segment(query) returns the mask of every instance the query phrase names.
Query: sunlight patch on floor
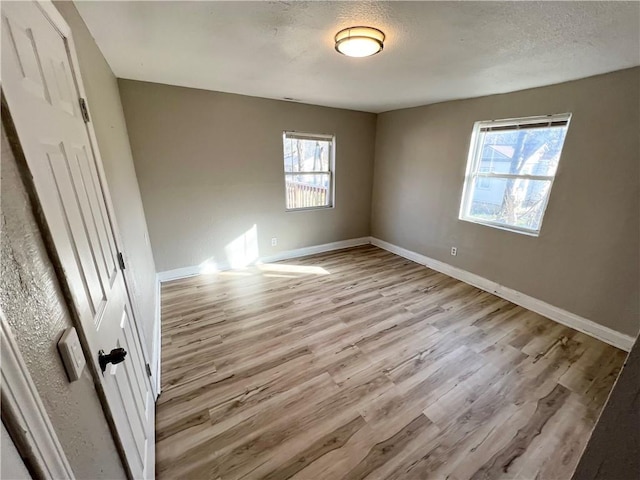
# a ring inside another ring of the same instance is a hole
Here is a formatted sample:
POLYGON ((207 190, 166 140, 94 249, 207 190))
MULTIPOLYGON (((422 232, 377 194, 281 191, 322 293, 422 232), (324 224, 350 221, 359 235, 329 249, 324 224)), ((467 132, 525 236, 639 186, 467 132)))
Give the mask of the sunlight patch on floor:
POLYGON ((305 274, 328 275, 331 273, 324 268, 317 266, 291 265, 287 264, 274 264, 267 263, 263 264, 256 264, 257 268, 263 272, 285 274, 305 274))
POLYGON ((245 276, 243 277, 255 275, 252 272, 243 270, 230 270, 226 271, 218 272, 219 276, 245 276))

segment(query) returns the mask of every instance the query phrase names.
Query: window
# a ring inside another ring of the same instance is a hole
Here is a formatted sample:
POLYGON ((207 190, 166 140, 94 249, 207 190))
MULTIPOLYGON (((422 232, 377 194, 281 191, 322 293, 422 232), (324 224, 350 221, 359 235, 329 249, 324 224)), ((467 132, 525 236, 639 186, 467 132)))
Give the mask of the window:
POLYGON ((334 153, 335 137, 331 135, 310 134, 291 132, 284 132, 283 138, 284 148, 284 166, 286 201, 286 210, 292 210, 333 207, 333 185, 334 153))
POLYGON ((560 158, 571 114, 546 116, 494 121, 483 121, 475 123, 472 135, 459 218, 467 221, 537 236, 540 231, 544 213, 560 158))

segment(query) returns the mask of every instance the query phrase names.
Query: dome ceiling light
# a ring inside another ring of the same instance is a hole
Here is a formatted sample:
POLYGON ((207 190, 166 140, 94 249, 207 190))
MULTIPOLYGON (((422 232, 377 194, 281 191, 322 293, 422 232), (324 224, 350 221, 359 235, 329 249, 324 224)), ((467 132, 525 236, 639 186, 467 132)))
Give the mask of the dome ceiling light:
POLYGON ((385 34, 381 31, 372 27, 357 26, 344 29, 338 32, 335 37, 335 49, 340 53, 347 56, 356 57, 364 57, 373 55, 379 53, 383 48, 383 43, 385 39, 385 34))

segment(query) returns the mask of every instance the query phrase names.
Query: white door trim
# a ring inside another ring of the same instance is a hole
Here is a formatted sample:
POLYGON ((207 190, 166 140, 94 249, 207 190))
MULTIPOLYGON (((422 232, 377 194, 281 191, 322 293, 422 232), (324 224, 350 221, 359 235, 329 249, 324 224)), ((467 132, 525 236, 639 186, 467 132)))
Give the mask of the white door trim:
POLYGON ((162 344, 161 337, 161 283, 157 274, 155 283, 156 291, 155 317, 154 334, 154 350, 152 359, 154 363, 152 367, 155 366, 155 394, 157 399, 161 392, 161 348, 162 344))
MULTIPOLYGON (((86 106, 90 119, 93 118, 90 107, 80 73, 80 66, 71 30, 66 21, 50 0, 38 0, 37 4, 51 23, 66 39, 68 46, 68 54, 75 83, 80 96, 86 100, 86 106)), ((110 222, 117 251, 123 253, 126 261, 127 256, 122 244, 121 237, 103 166, 93 122, 85 123, 92 152, 96 160, 97 169, 105 201, 108 217, 110 222)), ((129 287, 129 272, 125 269, 123 275, 125 285, 130 304, 133 310, 134 322, 141 346, 145 362, 153 367, 154 353, 147 351, 143 328, 140 323, 141 316, 137 305, 129 287)), ((159 393, 160 378, 153 378, 157 373, 152 367, 151 385, 154 396, 157 400, 159 393)), ((155 324, 153 331, 160 326, 155 324)))
POLYGON ((0 366, 2 382, 1 398, 3 410, 8 411, 7 419, 13 433, 19 436, 21 443, 29 450, 21 454, 27 456, 33 467, 41 472, 45 478, 54 479, 75 479, 73 472, 60 443, 25 363, 23 359, 4 313, 0 308, 1 338, 1 361, 0 366))

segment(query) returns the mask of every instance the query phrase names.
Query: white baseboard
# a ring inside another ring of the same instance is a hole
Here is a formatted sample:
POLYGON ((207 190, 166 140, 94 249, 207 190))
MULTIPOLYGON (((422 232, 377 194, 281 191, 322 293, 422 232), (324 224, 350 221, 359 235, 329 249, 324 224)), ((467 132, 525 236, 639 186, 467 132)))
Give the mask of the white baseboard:
POLYGON ((188 267, 183 267, 166 271, 158 272, 157 277, 159 282, 161 283, 169 281, 198 275, 202 273, 200 266, 190 266, 188 267))
MULTIPOLYGON (((363 245, 370 243, 370 237, 360 237, 346 240, 285 251, 269 256, 261 257, 253 263, 268 263, 326 252, 363 245)), ((164 282, 199 275, 203 272, 201 266, 191 266, 160 272, 158 274, 158 278, 160 282, 164 282)), ((230 266, 222 264, 218 264, 216 268, 220 271, 229 270, 230 266)))
POLYGON ((370 237, 362 237, 352 239, 334 242, 297 249, 281 252, 277 254, 260 258, 259 262, 268 263, 316 254, 368 244, 370 243, 370 237))
POLYGON ((630 351, 635 339, 632 337, 609 328, 575 314, 494 282, 488 279, 453 266, 373 237, 371 237, 371 243, 376 246, 459 280, 496 295, 522 307, 537 313, 550 319, 610 344, 625 351, 630 351))
POLYGON ((156 392, 156 398, 160 395, 161 391, 161 285, 159 275, 156 275, 156 297, 155 320, 154 328, 153 351, 151 354, 153 363, 153 368, 155 372, 156 392))

